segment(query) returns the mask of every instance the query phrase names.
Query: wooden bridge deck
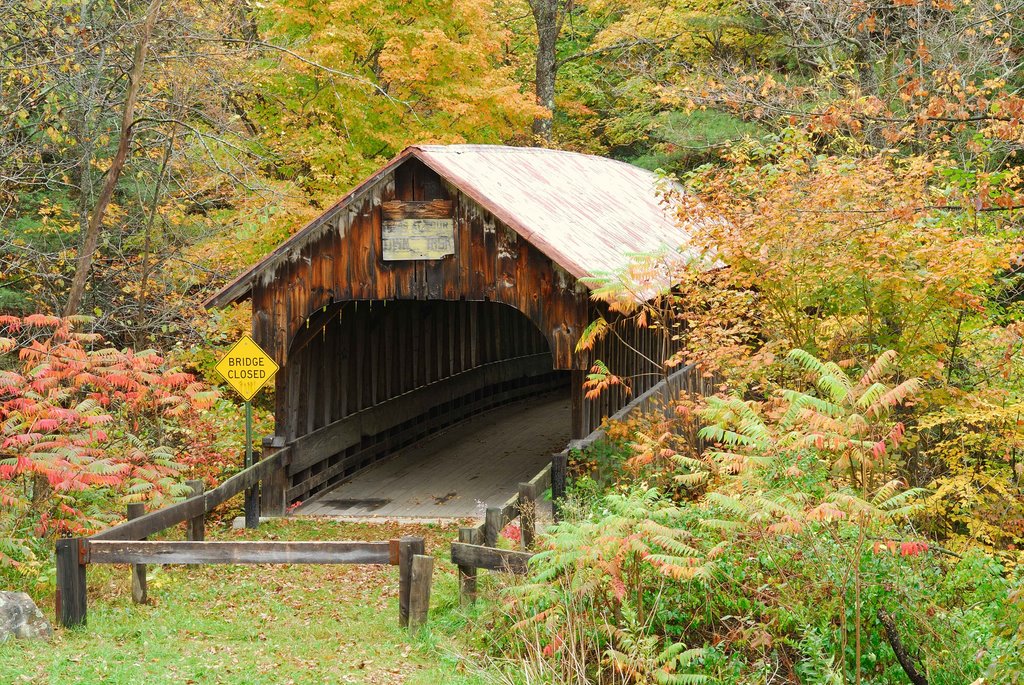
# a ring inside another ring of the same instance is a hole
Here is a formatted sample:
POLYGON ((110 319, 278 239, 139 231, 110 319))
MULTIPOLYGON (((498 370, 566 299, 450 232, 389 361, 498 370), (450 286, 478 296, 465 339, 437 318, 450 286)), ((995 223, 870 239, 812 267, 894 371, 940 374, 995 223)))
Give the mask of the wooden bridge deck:
POLYGON ((351 479, 304 502, 295 512, 299 515, 368 518, 433 519, 482 517, 487 506, 499 506, 515 493, 519 482, 528 480, 550 461, 551 455, 563 449, 569 439, 570 400, 567 391, 542 395, 495 409, 462 422, 403 450, 385 461, 358 474, 351 479))

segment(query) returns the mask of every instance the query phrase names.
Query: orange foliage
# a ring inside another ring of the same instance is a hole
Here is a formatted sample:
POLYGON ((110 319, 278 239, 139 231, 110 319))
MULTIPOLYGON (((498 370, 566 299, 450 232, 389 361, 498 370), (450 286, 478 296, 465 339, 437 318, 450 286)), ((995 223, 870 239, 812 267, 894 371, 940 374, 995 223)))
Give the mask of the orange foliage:
POLYGON ((116 515, 105 504, 112 498, 123 503, 179 495, 178 475, 184 467, 177 459, 168 431, 174 424, 193 420, 216 399, 216 393, 190 375, 168 367, 158 353, 97 347, 97 336, 76 330, 88 320, 35 315, 24 317, 0 316, 0 350, 17 351, 18 368, 0 371, 0 496, 10 513, 36 520, 35 532, 40 535, 59 533, 84 534, 99 527, 116 515))

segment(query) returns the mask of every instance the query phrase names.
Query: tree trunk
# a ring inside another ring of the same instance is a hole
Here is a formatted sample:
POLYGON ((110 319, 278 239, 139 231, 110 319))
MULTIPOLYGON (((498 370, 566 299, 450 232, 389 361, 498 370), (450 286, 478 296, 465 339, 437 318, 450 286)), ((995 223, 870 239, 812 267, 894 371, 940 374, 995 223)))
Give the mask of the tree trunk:
POLYGON ((150 257, 152 249, 152 232, 155 222, 160 200, 163 183, 174 148, 177 134, 177 124, 173 124, 170 137, 166 145, 157 177, 146 226, 140 268, 140 279, 137 302, 137 325, 133 335, 136 349, 140 347, 143 341, 140 336, 144 335, 148 294, 148 282, 151 270, 150 257))
POLYGON ((238 0, 234 6, 234 18, 238 25, 233 28, 233 32, 239 34, 244 40, 254 43, 260 40, 256 17, 249 0, 238 0))
POLYGON ((554 111, 555 84, 557 70, 556 47, 561 25, 559 13, 559 0, 530 0, 530 5, 535 19, 538 38, 535 74, 535 88, 537 103, 548 110, 547 115, 534 118, 532 133, 546 142, 550 142, 552 137, 552 119, 554 111))
POLYGON ((70 316, 78 312, 99 241, 104 217, 123 169, 131 140, 135 118, 135 106, 142 77, 151 34, 157 18, 162 0, 151 0, 134 54, 122 116, 118 147, 89 221, 77 262, 76 269, 64 311, 64 316, 70 316))

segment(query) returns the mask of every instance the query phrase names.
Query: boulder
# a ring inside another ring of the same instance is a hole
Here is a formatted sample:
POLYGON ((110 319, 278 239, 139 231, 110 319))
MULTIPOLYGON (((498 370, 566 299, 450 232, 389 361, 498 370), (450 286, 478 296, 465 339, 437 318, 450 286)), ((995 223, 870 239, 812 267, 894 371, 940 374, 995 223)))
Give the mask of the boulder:
POLYGON ((12 638, 49 640, 53 634, 52 627, 37 606, 27 594, 22 592, 14 592, 0 591, 0 644, 12 638))

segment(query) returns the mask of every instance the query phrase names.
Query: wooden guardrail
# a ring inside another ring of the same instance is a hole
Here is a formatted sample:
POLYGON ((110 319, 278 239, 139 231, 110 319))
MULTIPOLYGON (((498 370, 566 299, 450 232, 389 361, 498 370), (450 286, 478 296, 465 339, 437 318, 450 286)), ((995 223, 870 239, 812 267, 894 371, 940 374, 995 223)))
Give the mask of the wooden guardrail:
POLYGON ((208 492, 204 492, 202 481, 190 481, 194 495, 184 501, 144 515, 140 504, 129 505, 127 522, 88 537, 57 540, 56 546, 57 584, 55 603, 56 618, 65 627, 85 625, 87 616, 87 567, 92 564, 131 564, 132 600, 139 604, 147 601, 146 565, 151 564, 379 564, 399 566, 399 624, 415 628, 426 622, 434 558, 426 556, 423 537, 405 537, 382 542, 334 541, 205 541, 204 516, 228 499, 259 484, 282 468, 289 456, 286 448, 253 465, 208 492), (186 524, 187 541, 150 541, 145 538, 182 523, 186 524))
POLYGON ((451 548, 451 554, 452 562, 462 568, 476 569, 480 568, 521 574, 526 573, 528 561, 534 555, 529 552, 500 549, 459 542, 454 542, 451 548))
POLYGON ((538 501, 552 485, 552 468, 553 464, 549 463, 530 480, 519 484, 517 493, 500 506, 486 508, 484 522, 477 526, 460 528, 458 542, 452 543, 450 560, 458 566, 460 582, 460 597, 463 603, 475 601, 477 574, 479 568, 525 574, 527 560, 532 556, 531 549, 536 538, 538 501), (495 548, 501 530, 518 517, 520 521, 520 545, 522 551, 503 550, 495 548))
MULTIPOLYGON (((91 536, 92 540, 139 540, 181 523, 194 520, 206 515, 218 506, 245 490, 256 487, 264 480, 283 467, 287 460, 289 451, 286 447, 233 476, 217 487, 208 491, 203 491, 201 481, 189 481, 193 486, 193 495, 184 501, 135 518, 91 536)), ((191 533, 201 538, 201 526, 191 533)))
MULTIPOLYGON (((552 461, 530 481, 519 484, 518 493, 500 506, 487 508, 483 523, 475 527, 460 528, 458 541, 451 545, 451 560, 459 569, 461 599, 464 603, 475 601, 476 593, 477 569, 484 569, 521 574, 526 573, 536 532, 536 514, 538 497, 550 487, 554 518, 557 523, 561 515, 560 502, 566 495, 568 459, 571 450, 585 449, 605 436, 603 428, 598 428, 583 439, 571 441, 565 450, 552 456, 552 461), (521 525, 521 550, 517 551, 496 548, 499 532, 518 517, 521 525)), ((693 364, 676 371, 633 400, 613 415, 609 420, 623 420, 636 411, 662 410, 667 414, 674 406, 673 401, 683 392, 704 395, 713 394, 717 389, 717 379, 701 376, 693 364)))

